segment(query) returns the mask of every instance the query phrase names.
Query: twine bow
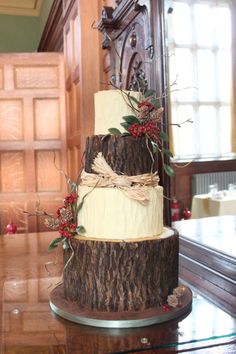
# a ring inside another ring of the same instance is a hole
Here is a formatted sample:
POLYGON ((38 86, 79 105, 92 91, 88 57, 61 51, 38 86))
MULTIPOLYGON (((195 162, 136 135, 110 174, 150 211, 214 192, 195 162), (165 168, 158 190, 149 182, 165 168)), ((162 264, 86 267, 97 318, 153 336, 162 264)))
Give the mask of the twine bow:
POLYGON ((118 188, 124 192, 128 197, 137 201, 143 205, 146 205, 149 201, 147 186, 151 186, 154 187, 158 185, 159 179, 157 172, 153 173, 148 173, 134 176, 120 175, 113 171, 106 161, 101 152, 99 152, 93 163, 92 168, 96 174, 90 173, 83 171, 81 175, 81 185, 92 187, 101 187, 118 188))

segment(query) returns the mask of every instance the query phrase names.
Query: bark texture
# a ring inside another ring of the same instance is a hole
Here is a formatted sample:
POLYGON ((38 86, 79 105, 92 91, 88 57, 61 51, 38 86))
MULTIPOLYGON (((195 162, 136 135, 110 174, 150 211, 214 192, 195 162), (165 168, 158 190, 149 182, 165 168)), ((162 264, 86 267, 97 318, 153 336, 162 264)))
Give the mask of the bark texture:
POLYGON ((157 167, 156 160, 153 164, 151 153, 152 150, 151 143, 146 141, 146 137, 135 138, 131 136, 123 136, 125 137, 109 135, 94 135, 86 139, 85 167, 85 171, 89 173, 93 173, 92 166, 94 159, 100 151, 103 155, 107 162, 116 173, 121 174, 125 174, 130 176, 153 172, 157 171, 157 167))
MULTIPOLYGON (((172 235, 166 238, 157 238, 135 242, 112 242, 101 240, 94 240, 83 238, 72 240, 72 245, 74 252, 74 256, 64 270, 64 291, 66 300, 77 302, 81 308, 96 311, 138 311, 160 306, 172 292, 174 288, 178 286, 178 261, 179 239, 177 234, 174 230, 172 235)), ((64 258, 65 264, 71 255, 72 250, 65 250, 64 258)))

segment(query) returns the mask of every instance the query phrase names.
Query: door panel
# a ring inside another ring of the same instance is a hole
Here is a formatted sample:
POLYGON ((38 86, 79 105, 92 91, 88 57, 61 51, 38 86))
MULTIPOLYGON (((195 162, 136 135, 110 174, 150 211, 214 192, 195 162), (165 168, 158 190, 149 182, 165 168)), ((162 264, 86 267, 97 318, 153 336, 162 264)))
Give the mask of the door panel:
POLYGON ((47 230, 43 223, 34 217, 30 217, 22 211, 33 213, 38 202, 43 210, 54 213, 58 206, 60 206, 66 192, 66 184, 62 171, 66 172, 66 131, 65 108, 64 65, 62 54, 54 53, 32 53, 28 54, 0 54, 0 61, 0 231, 4 235, 6 226, 11 219, 18 226, 18 232, 31 232, 47 230))

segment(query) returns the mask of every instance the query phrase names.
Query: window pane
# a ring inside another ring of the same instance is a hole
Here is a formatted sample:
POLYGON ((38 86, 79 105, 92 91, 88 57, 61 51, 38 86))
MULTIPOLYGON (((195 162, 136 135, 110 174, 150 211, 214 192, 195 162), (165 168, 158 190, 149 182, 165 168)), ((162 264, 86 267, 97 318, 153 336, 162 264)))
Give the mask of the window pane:
POLYGON ((219 111, 220 117, 220 125, 219 129, 220 133, 220 142, 221 152, 226 154, 231 152, 231 138, 230 140, 231 134, 231 108, 228 106, 222 106, 219 111))
POLYGON ((215 92, 215 62, 213 53, 209 50, 198 50, 198 88, 199 100, 202 101, 210 101, 215 100, 216 97, 215 92))
POLYGON ((209 44, 213 42, 213 36, 214 18, 211 13, 211 10, 209 5, 205 4, 198 4, 194 6, 195 24, 196 34, 197 44, 200 45, 205 45, 209 46, 209 44))
MULTIPOLYGON (((175 136, 175 142, 174 147, 175 155, 184 157, 189 156, 193 156, 195 152, 195 147, 194 138, 196 134, 196 128, 194 123, 186 123, 181 125, 181 127, 173 126, 173 133, 175 136)), ((172 107, 172 122, 175 124, 180 124, 190 118, 193 119, 194 112, 193 110, 193 106, 189 105, 181 105, 177 107, 172 107)))
POLYGON ((218 84, 218 88, 219 100, 222 101, 226 102, 230 102, 231 98, 231 84, 232 70, 231 55, 230 51, 222 50, 218 52, 217 59, 217 64, 218 84))
POLYGON ((191 23, 190 8, 188 4, 183 3, 179 2, 175 2, 174 9, 173 27, 174 41, 177 43, 186 44, 190 44, 192 39, 192 32, 191 23))
POLYGON ((193 100, 194 94, 194 75, 192 55, 191 50, 187 49, 175 49, 175 54, 172 59, 173 59, 171 67, 171 79, 170 84, 177 83, 171 87, 171 91, 175 94, 171 97, 178 100, 183 101, 193 100))
POLYGON ((214 13, 214 17, 216 22, 218 25, 216 25, 216 33, 217 45, 222 48, 226 48, 230 49, 231 47, 231 18, 230 9, 222 6, 215 9, 214 13))
POLYGON ((216 110, 214 106, 204 106, 204 105, 199 107, 199 111, 200 139, 200 145, 201 153, 202 155, 217 156, 219 155, 219 144, 218 135, 219 129, 218 131, 217 123, 216 110))

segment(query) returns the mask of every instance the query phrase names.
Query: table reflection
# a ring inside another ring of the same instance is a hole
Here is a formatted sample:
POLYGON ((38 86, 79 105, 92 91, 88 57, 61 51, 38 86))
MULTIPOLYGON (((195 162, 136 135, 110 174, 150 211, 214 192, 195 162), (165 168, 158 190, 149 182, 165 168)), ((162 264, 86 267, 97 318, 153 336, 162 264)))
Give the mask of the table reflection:
MULTIPOLYGON (((154 326, 131 329, 113 329, 90 327, 76 324, 62 319, 54 314, 49 307, 48 296, 53 287, 61 281, 61 277, 49 277, 34 279, 5 281, 3 289, 2 312, 2 354, 13 354, 44 354, 48 353, 71 354, 102 353, 123 352, 129 350, 139 350, 172 343, 179 343, 199 339, 213 338, 203 344, 217 343, 231 340, 233 336, 222 337, 236 332, 236 320, 209 302, 198 294, 194 293, 192 310, 190 314, 182 318, 154 326)), ((174 346, 175 350, 202 346, 202 342, 197 343, 188 343, 184 345, 174 346)))

